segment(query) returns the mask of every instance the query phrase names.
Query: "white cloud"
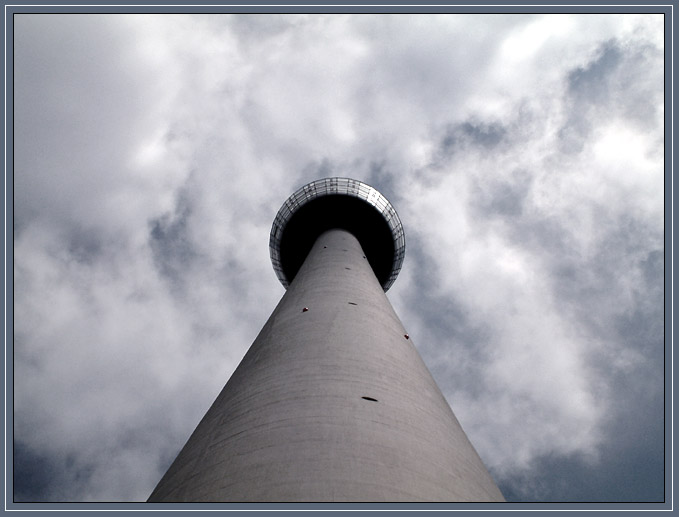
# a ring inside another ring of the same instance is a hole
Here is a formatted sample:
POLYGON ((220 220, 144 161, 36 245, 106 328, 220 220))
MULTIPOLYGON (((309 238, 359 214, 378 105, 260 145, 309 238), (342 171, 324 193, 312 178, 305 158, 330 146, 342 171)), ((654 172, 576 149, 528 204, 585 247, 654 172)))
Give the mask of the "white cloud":
POLYGON ((637 294, 644 286, 643 260, 662 247, 662 125, 661 19, 645 16, 313 16, 19 16, 16 25, 16 136, 15 348, 17 440, 54 460, 67 480, 50 495, 66 499, 144 499, 237 364, 282 293, 268 260, 268 232, 278 206, 301 184, 327 172, 382 184, 405 223, 409 248, 403 270, 389 296, 485 462, 502 476, 533 468, 542 455, 597 455, 614 407, 613 373, 633 374, 639 351, 606 330, 644 305, 637 294), (420 297, 447 304, 427 307, 416 295, 427 281, 433 286, 420 297), (601 277, 605 259, 619 270, 612 281, 601 277), (606 102, 594 102, 599 91, 607 92, 606 102))

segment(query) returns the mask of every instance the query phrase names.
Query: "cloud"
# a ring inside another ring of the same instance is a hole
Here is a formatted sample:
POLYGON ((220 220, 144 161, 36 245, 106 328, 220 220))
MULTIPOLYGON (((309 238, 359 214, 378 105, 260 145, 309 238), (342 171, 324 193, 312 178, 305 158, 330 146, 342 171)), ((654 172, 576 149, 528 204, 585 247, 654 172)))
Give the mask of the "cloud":
MULTIPOLYGON (((549 488, 532 489, 547 458, 559 457, 583 467, 607 461, 615 422, 643 400, 652 401, 655 438, 659 439, 661 376, 650 382, 640 371, 659 370, 663 337, 660 268, 651 275, 643 273, 649 263, 658 266, 662 253, 662 159, 655 149, 663 126, 651 124, 661 110, 659 70, 661 50, 606 41, 597 46, 589 63, 560 70, 567 89, 554 88, 550 98, 518 98, 513 116, 481 122, 476 118, 450 123, 427 164, 400 183, 409 194, 399 206, 404 218, 423 233, 408 253, 416 271, 426 271, 399 280, 409 295, 399 302, 398 312, 418 325, 411 334, 490 469, 515 497, 528 499, 544 497, 549 488), (620 75, 627 65, 655 81, 642 82, 632 94, 620 75), (585 126, 578 150, 563 150, 564 133, 585 126), (644 385, 643 396, 620 392, 622 379, 639 389, 644 385), (611 114, 621 120, 634 119, 634 130, 611 125, 611 114), (429 317, 413 316, 413 307, 429 306, 429 317), (577 115, 565 114, 564 106, 574 107, 577 115), (519 481, 521 471, 534 473, 519 481), (639 111, 649 115, 643 120, 635 116, 639 111), (644 339, 633 337, 643 328, 644 339), (649 312, 638 314, 640 304, 649 312)), ((658 479, 657 463, 652 478, 658 479)))
POLYGON ((15 229, 15 497, 30 500, 144 500, 230 375, 283 293, 268 260, 268 232, 278 207, 298 186, 322 176, 341 175, 368 181, 390 199, 404 222, 408 249, 403 269, 388 295, 466 431, 505 492, 516 500, 619 499, 639 467, 649 481, 628 492, 638 498, 657 498, 662 449, 662 377, 657 375, 663 356, 663 74, 662 18, 657 16, 499 15, 374 16, 364 15, 75 16, 19 15, 16 20, 15 229), (586 473, 597 481, 589 488, 580 481, 586 473))

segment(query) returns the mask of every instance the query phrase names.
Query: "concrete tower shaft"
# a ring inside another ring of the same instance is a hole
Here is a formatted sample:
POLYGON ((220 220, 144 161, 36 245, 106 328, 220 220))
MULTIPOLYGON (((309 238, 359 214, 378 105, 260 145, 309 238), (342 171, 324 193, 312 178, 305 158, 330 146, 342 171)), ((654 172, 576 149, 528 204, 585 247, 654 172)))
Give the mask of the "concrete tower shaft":
POLYGON ((500 493, 420 357, 385 295, 385 281, 379 281, 359 239, 345 228, 327 228, 317 236, 287 290, 247 354, 149 498, 149 502, 176 501, 504 501, 500 493))

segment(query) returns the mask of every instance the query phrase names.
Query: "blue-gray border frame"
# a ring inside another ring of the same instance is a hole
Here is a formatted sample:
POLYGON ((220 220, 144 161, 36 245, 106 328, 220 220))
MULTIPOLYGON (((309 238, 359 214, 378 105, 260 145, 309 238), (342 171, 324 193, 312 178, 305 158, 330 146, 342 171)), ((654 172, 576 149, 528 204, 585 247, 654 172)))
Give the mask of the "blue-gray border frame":
POLYGON ((20 2, 4 3, 4 22, 3 55, 5 59, 4 103, 5 167, 3 226, 5 231, 4 278, 5 353, 3 393, 5 402, 4 493, 4 511, 240 511, 244 512, 295 511, 413 511, 479 511, 488 512, 517 511, 673 511, 673 505, 673 346, 673 285, 673 255, 674 215, 673 204, 674 94, 674 51, 673 18, 675 2, 656 2, 652 5, 624 2, 561 2, 547 5, 534 2, 515 4, 505 1, 492 2, 458 3, 429 2, 425 5, 375 3, 358 5, 347 2, 320 3, 300 2, 289 6, 240 2, 233 4, 202 2, 199 7, 176 3, 133 2, 126 5, 112 5, 108 3, 76 2, 66 5, 20 2), (235 503, 205 504, 85 503, 12 503, 13 486, 12 482, 13 336, 13 278, 14 260, 13 237, 13 51, 13 14, 38 13, 224 13, 228 12, 317 13, 555 13, 569 12, 582 13, 661 13, 665 15, 665 456, 665 503, 498 503, 490 505, 461 503, 363 504, 356 503, 338 504, 257 504, 235 503))

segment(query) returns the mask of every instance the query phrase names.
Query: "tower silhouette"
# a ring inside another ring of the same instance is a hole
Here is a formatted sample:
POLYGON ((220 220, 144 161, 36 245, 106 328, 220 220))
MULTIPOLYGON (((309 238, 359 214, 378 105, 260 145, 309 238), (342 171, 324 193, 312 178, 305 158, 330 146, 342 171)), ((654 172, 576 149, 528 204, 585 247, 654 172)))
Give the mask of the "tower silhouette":
POLYGON ((400 271, 404 257, 405 241, 402 224, 394 208, 377 190, 359 181, 345 178, 327 178, 304 185, 283 204, 274 221, 270 236, 270 255, 277 276, 287 290, 234 373, 152 493, 148 502, 177 501, 318 501, 505 501, 454 415, 385 295, 400 271))

